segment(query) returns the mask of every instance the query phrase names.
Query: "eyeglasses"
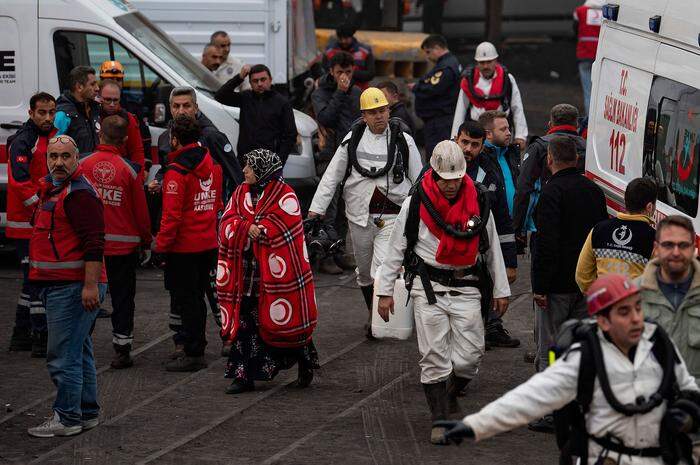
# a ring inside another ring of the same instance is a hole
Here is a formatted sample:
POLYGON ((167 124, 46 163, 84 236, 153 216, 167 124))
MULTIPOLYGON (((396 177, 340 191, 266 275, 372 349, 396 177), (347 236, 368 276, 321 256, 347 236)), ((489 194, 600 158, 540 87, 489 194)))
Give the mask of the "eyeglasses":
POLYGON ((77 145, 73 139, 71 137, 67 136, 58 136, 51 138, 48 142, 49 144, 53 144, 58 142, 61 143, 68 143, 72 144, 77 150, 77 145))
POLYGON ((659 244, 661 248, 670 251, 678 247, 682 251, 686 251, 695 244, 688 242, 682 242, 664 241, 659 244))
POLYGON ((112 105, 116 104, 120 102, 120 99, 118 98, 103 98, 105 97, 101 98, 102 102, 107 104, 112 105))

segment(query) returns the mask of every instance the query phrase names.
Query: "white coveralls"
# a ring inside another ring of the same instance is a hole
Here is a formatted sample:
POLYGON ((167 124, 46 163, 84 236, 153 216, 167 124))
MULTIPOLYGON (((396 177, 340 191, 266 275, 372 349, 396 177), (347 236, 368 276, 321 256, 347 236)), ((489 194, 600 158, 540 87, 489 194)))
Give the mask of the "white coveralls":
MULTIPOLYGON (((544 371, 533 376, 529 380, 483 408, 480 412, 465 417, 462 421, 473 430, 477 441, 514 429, 564 406, 576 398, 580 358, 580 352, 573 350, 566 357, 562 357, 544 371)), ((651 352, 653 344, 650 339, 657 326, 652 323, 645 323, 645 329, 636 351, 633 362, 625 355, 598 330, 598 334, 612 391, 622 404, 633 403, 640 394, 647 399, 656 392, 661 383, 663 371, 661 366, 651 352)), ((586 428, 589 435, 601 437, 611 434, 621 440, 626 447, 637 448, 658 447, 660 423, 667 407, 665 402, 658 407, 643 415, 626 416, 613 410, 605 398, 596 378, 593 397, 586 419, 586 428)), ((610 451, 608 457, 621 465, 664 465, 660 457, 619 456, 616 452, 610 451)), ((681 390, 698 390, 695 380, 689 373, 684 361, 675 365, 676 380, 681 390)), ((600 446, 590 439, 588 464, 593 465, 603 450, 600 446)))
MULTIPOLYGON (((514 77, 509 72, 509 76, 512 88, 512 97, 510 103, 510 107, 509 114, 512 114, 514 126, 511 130, 513 133, 513 139, 522 139, 527 141, 528 131, 521 95, 514 77)), ((455 110, 451 134, 455 137, 461 124, 465 121, 467 109, 470 103, 464 91, 460 90, 455 110)), ((481 90, 485 96, 489 96, 493 80, 481 76, 475 87, 481 90)), ((476 122, 479 117, 486 110, 472 105, 470 109, 470 118, 476 122)), ((502 111, 503 107, 499 105, 497 110, 502 111)))
MULTIPOLYGON (((373 220, 380 214, 369 214, 369 203, 376 188, 395 204, 401 205, 408 194, 413 182, 419 177, 422 169, 421 157, 413 139, 409 134, 404 133, 409 152, 408 167, 404 167, 404 181, 400 184, 394 184, 391 168, 386 175, 376 178, 364 177, 353 168, 345 184, 343 194, 356 263, 357 282, 360 287, 373 285, 376 268, 383 262, 396 215, 381 215, 384 224, 381 229, 375 225, 373 220)), ((318 186, 309 210, 324 215, 338 185, 344 180, 348 161, 347 144, 341 145, 336 151, 318 186)), ((380 134, 374 134, 366 127, 356 150, 358 162, 365 170, 374 167, 378 170, 384 167, 387 161, 389 141, 389 128, 380 134)), ((350 132, 343 141, 352 137, 350 132)))
MULTIPOLYGON (((213 73, 216 78, 223 84, 227 82, 235 76, 239 74, 244 64, 242 61, 229 54, 227 58, 213 73)), ((240 86, 235 90, 240 91, 252 89, 248 80, 247 77, 240 86)))
MULTIPOLYGON (((437 302, 434 306, 429 304, 419 276, 415 276, 411 290, 418 343, 420 352, 421 384, 432 384, 447 380, 453 370, 457 377, 472 379, 476 376, 485 349, 480 290, 474 287, 447 287, 431 281, 434 292, 445 292, 444 296, 436 295, 437 302)), ((376 293, 381 296, 393 296, 394 284, 400 272, 407 244, 405 230, 410 201, 410 196, 404 202, 395 223, 386 257, 383 263, 376 293)), ((494 283, 493 298, 510 297, 510 289, 493 216, 490 215, 486 226, 490 247, 485 257, 488 268, 494 283)), ((429 266, 445 269, 458 269, 458 267, 438 263, 435 258, 438 249, 439 241, 421 220, 419 224, 418 237, 414 250, 429 266)))

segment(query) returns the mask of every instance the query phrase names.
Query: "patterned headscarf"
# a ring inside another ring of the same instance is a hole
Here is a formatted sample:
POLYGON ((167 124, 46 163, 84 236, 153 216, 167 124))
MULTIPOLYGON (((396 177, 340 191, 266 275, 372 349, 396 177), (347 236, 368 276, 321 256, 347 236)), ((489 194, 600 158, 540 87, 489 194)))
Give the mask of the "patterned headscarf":
POLYGON ((266 149, 256 149, 245 154, 246 163, 251 167, 257 179, 257 185, 264 185, 283 168, 282 163, 278 155, 271 151, 266 149))

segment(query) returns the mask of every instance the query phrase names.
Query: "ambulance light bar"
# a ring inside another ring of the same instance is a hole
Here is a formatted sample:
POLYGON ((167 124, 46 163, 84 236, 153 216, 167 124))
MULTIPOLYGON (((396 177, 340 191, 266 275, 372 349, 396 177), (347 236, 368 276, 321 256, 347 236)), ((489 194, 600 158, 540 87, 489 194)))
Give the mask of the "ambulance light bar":
POLYGON ((618 4, 614 4, 610 3, 603 6, 602 13, 604 18, 613 21, 617 21, 618 17, 619 9, 620 8, 618 4))

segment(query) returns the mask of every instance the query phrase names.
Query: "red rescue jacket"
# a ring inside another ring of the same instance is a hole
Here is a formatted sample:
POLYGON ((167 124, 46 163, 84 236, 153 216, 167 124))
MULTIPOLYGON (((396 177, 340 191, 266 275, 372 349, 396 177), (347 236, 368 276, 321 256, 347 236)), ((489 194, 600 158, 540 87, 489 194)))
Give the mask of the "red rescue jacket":
MULTIPOLYGON (((71 177, 59 187, 55 187, 50 184, 42 183, 39 202, 33 217, 33 227, 29 250, 30 266, 29 279, 36 281, 84 281, 84 272, 85 268, 84 253, 80 239, 71 225, 64 208, 64 202, 71 193, 80 190, 86 190, 97 197, 95 189, 82 174, 82 170, 79 166, 71 177)), ((107 282, 105 270, 103 265, 100 282, 107 282)))
POLYGON ((16 239, 30 239, 32 234, 32 228, 30 221, 38 199, 39 181, 48 173, 46 161, 46 152, 48 141, 58 131, 54 128, 47 134, 43 134, 32 121, 28 120, 17 133, 12 136, 8 142, 9 153, 8 164, 7 222, 6 237, 16 239))
POLYGON ((149 246, 151 242, 150 221, 143 184, 141 180, 141 167, 135 162, 126 160, 118 147, 107 145, 98 145, 95 152, 82 159, 81 164, 84 175, 95 188, 104 205, 105 233, 105 247, 104 254, 108 256, 130 254, 137 250, 140 245, 149 246))
POLYGON ((584 5, 576 8, 574 15, 578 22, 578 29, 576 55, 578 60, 594 60, 596 55, 602 18, 602 9, 594 8, 584 5))
POLYGON ((162 253, 195 253, 218 248, 217 233, 217 214, 222 208, 221 192, 222 178, 220 167, 216 169, 208 150, 196 142, 168 154, 168 163, 164 176, 162 188, 162 218, 159 232, 156 238, 156 251, 162 253))
MULTIPOLYGON (((121 108, 116 114, 124 118, 128 121, 127 134, 127 140, 120 152, 129 160, 137 164, 143 169, 145 161, 144 147, 138 120, 135 115, 121 108)), ((101 114, 101 120, 110 115, 103 112, 101 114)))

